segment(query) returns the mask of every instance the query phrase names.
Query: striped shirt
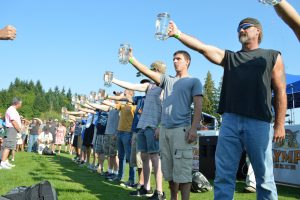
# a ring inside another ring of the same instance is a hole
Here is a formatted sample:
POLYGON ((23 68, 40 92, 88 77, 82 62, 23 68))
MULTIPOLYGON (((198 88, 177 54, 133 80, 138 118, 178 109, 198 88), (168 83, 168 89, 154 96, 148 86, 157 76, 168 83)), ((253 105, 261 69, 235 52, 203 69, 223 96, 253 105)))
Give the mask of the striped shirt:
POLYGON ((138 124, 136 128, 145 129, 146 127, 157 128, 159 125, 161 120, 162 106, 162 102, 160 98, 161 93, 163 89, 157 86, 153 83, 151 83, 148 88, 147 90, 143 111, 138 124))

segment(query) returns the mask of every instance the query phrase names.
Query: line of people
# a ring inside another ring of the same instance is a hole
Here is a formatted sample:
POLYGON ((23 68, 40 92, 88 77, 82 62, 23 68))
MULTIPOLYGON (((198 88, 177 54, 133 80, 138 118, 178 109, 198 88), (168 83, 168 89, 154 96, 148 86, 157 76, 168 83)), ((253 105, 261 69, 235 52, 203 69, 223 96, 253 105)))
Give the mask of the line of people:
MULTIPOLYGON (((246 149, 253 167, 255 174, 258 199, 277 199, 277 190, 274 180, 271 145, 273 141, 278 142, 285 138, 284 125, 286 106, 285 80, 283 60, 279 51, 258 48, 262 38, 263 29, 259 21, 253 18, 244 18, 238 25, 238 37, 243 49, 237 52, 221 49, 204 43, 179 30, 174 22, 170 22, 168 35, 177 39, 186 46, 200 53, 211 62, 224 68, 224 73, 219 110, 223 119, 216 152, 216 175, 214 187, 214 199, 232 199, 235 187, 235 175, 242 150, 246 149), (274 127, 270 127, 271 117, 271 106, 272 88, 274 92, 275 123, 274 127)), ((143 74, 149 78, 164 91, 162 100, 161 119, 155 130, 150 131, 152 137, 157 137, 159 128, 159 147, 162 173, 164 177, 169 183, 171 194, 171 199, 177 199, 179 189, 183 199, 189 199, 191 176, 192 156, 191 145, 197 139, 196 129, 200 122, 202 87, 199 79, 190 77, 188 70, 191 60, 189 54, 184 51, 178 51, 174 53, 173 60, 176 73, 175 77, 168 76, 151 70, 134 58, 131 50, 129 62, 143 74), (194 103, 195 113, 192 120, 190 111, 192 102, 194 103)), ((123 177, 125 162, 130 160, 131 151, 129 142, 134 137, 131 133, 134 119, 138 104, 134 105, 133 90, 125 90, 124 95, 126 99, 126 104, 107 102, 107 107, 95 108, 107 112, 110 106, 120 112, 117 130, 117 140, 119 163, 118 174, 114 180, 120 181, 123 177)), ((92 133, 83 136, 82 141, 83 160, 88 160, 91 145, 99 146, 98 153, 99 164, 101 171, 101 144, 104 144, 104 136, 93 137, 94 133, 98 134, 98 124, 105 124, 99 114, 96 129, 94 119, 96 115, 92 105, 87 105, 91 108, 81 108, 91 114, 85 123, 85 133, 92 133)), ((4 146, 4 151, 1 164, 9 165, 7 157, 15 142, 17 132, 21 131, 20 126, 21 122, 16 111, 19 107, 20 100, 15 100, 6 115, 7 119, 8 137, 4 146)), ((276 11, 288 25, 292 28, 299 40, 300 20, 298 14, 285 0, 281 0, 274 7, 276 11)), ((147 146, 147 127, 137 133, 137 150, 142 152, 145 163, 140 171, 148 171, 148 160, 152 161, 153 167, 155 162, 151 152, 145 156, 145 149, 139 147, 139 138, 145 137, 147 146)), ((142 192, 148 194, 149 186, 145 183, 147 173, 139 173, 139 183, 144 182, 143 187, 144 191, 139 188, 137 194, 142 192)), ((128 186, 135 184, 134 164, 129 167, 129 177, 128 186)), ((159 183, 156 184, 156 192, 150 199, 164 199, 164 193, 159 190, 159 183)), ((104 131, 99 131, 99 135, 106 132, 106 127, 104 131)), ((159 168, 155 175, 158 180, 159 168)), ((143 118, 144 110, 139 118, 143 118)), ((76 142, 80 143, 79 135, 76 142)), ((14 39, 14 35, 8 37, 14 39)), ((154 113, 151 109, 150 114, 154 113)))
MULTIPOLYGON (((115 181, 126 187, 137 188, 137 190, 130 193, 130 195, 137 196, 147 196, 151 199, 165 199, 165 195, 162 190, 162 176, 159 152, 159 127, 161 120, 161 93, 162 89, 155 84, 146 79, 142 80, 140 84, 133 84, 115 79, 112 81, 125 89, 124 93, 115 93, 115 96, 108 96, 106 100, 101 105, 88 102, 82 105, 86 108, 77 107, 81 111, 75 112, 66 112, 69 114, 77 114, 82 115, 84 111, 90 113, 85 123, 85 132, 81 135, 77 133, 77 125, 75 128, 75 134, 78 138, 77 143, 74 136, 74 145, 78 152, 78 148, 85 149, 87 143, 81 142, 89 138, 95 153, 98 158, 97 171, 103 175, 103 164, 104 156, 109 156, 109 169, 106 177, 108 180, 115 181), (152 165, 156 181, 156 189, 153 191, 150 184, 150 178, 152 165), (127 182, 122 182, 126 162, 129 162, 129 178, 127 182), (146 96, 134 96, 133 90, 146 92, 146 96), (97 119, 95 123, 88 122, 92 118, 97 119), (94 138, 93 134, 86 130, 91 128, 94 132, 94 138), (135 172, 137 167, 138 178, 137 182, 135 172), (92 128, 93 124, 97 128, 92 128), (115 158, 118 154, 118 159, 115 158)), ((166 67, 163 62, 157 61, 152 64, 152 70, 158 73, 165 73, 166 67)), ((82 157, 80 162, 83 163, 85 151, 81 151, 82 157)), ((92 165, 88 164, 89 169, 93 169, 94 161, 92 165)))

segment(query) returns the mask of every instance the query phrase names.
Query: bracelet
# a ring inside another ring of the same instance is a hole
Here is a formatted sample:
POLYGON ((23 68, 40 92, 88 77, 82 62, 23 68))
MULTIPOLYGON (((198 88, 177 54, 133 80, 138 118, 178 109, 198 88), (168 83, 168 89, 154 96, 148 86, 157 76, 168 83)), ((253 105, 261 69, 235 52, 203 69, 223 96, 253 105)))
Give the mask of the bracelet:
POLYGON ((132 65, 133 63, 134 59, 135 58, 131 57, 130 56, 129 61, 132 65))
POLYGON ((175 35, 174 33, 174 36, 176 39, 180 39, 181 33, 181 31, 179 29, 175 35))

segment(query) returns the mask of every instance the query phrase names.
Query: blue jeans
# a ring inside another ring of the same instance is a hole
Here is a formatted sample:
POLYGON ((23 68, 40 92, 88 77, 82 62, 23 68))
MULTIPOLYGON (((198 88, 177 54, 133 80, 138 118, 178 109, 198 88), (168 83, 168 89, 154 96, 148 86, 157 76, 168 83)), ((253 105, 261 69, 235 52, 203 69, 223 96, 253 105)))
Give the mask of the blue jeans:
MULTIPOLYGON (((131 149, 131 142, 132 134, 129 132, 118 131, 117 138, 118 151, 119 165, 118 178, 121 179, 124 177, 124 172, 126 163, 126 159, 128 163, 130 161, 131 149)), ((131 183, 135 183, 135 169, 134 167, 130 167, 129 170, 129 180, 131 183)))
POLYGON ((31 152, 32 151, 37 152, 37 148, 38 144, 37 146, 38 135, 31 135, 30 133, 29 137, 28 146, 27 152, 31 152))
POLYGON ((236 174, 238 168, 241 155, 244 149, 246 150, 253 168, 256 180, 257 199, 277 200, 278 199, 276 186, 274 180, 273 170, 272 147, 273 129, 270 124, 270 123, 239 115, 230 113, 224 113, 222 116, 222 124, 219 135, 215 158, 216 168, 216 176, 214 182, 214 200, 232 200, 235 188, 236 174))

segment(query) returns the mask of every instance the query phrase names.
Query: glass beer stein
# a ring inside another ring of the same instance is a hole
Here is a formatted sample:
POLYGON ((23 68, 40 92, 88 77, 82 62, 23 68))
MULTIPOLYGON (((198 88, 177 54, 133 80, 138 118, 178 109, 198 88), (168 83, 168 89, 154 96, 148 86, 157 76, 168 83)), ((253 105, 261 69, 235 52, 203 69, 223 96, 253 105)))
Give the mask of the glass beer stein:
POLYGON ((110 87, 112 82, 113 76, 113 72, 109 71, 106 71, 104 75, 104 86, 106 87, 110 87))
POLYGON ((281 0, 257 0, 261 3, 271 5, 273 6, 281 2, 281 0))
POLYGON ((96 92, 92 91, 91 91, 89 96, 89 100, 90 102, 95 103, 95 102, 97 98, 96 92))
POLYGON ((106 96, 105 91, 104 89, 99 89, 98 94, 98 100, 101 104, 105 99, 105 94, 106 96))
POLYGON ((123 44, 121 44, 119 50, 119 62, 122 64, 127 64, 129 61, 129 57, 130 45, 125 43, 123 44))
POLYGON ((85 104, 87 100, 87 99, 86 95, 81 95, 80 98, 80 104, 85 104))
POLYGON ((165 13, 160 13, 157 15, 156 24, 156 29, 155 36, 157 40, 165 40, 169 37, 168 34, 168 30, 170 19, 170 15, 168 13, 164 12, 165 13))

